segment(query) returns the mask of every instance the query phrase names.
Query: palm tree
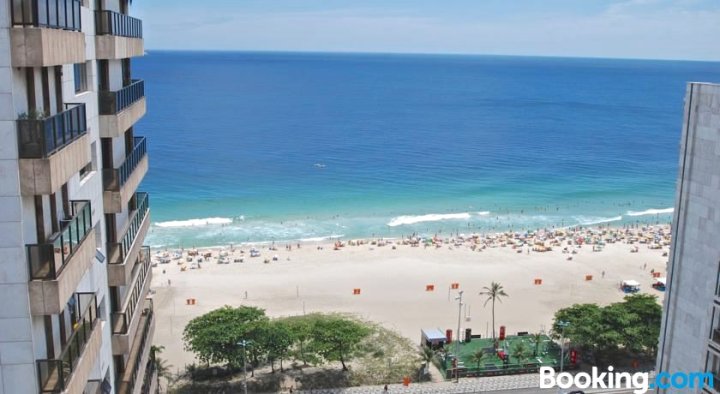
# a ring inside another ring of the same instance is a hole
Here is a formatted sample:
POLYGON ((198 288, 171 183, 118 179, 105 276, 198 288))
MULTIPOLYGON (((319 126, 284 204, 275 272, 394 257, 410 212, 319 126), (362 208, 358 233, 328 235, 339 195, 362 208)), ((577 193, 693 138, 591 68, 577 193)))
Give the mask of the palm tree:
POLYGON ((483 362, 487 359, 487 355, 482 348, 471 355, 470 360, 476 363, 478 371, 480 370, 480 367, 483 362))
POLYGON ((516 359, 517 359, 519 364, 523 364, 523 362, 527 360, 528 356, 529 350, 527 346, 524 342, 521 342, 517 343, 513 350, 514 355, 516 359))
POLYGON ((541 333, 536 333, 531 335, 531 340, 534 346, 533 353, 533 357, 537 357, 539 352, 539 349, 541 344, 545 339, 544 335, 541 333))
POLYGON ((483 305, 486 306, 488 302, 492 301, 492 325, 493 341, 496 337, 495 332, 495 304, 496 300, 502 302, 502 297, 510 297, 505 292, 502 285, 496 282, 492 282, 490 287, 484 287, 483 290, 479 294, 479 295, 488 297, 483 305))
POLYGON ((172 365, 169 365, 166 360, 160 358, 156 355, 161 354, 165 347, 161 345, 160 346, 152 345, 150 349, 150 356, 155 368, 157 372, 157 392, 160 393, 160 379, 165 378, 169 387, 171 376, 171 371, 172 365))
POLYGON ((421 348, 420 354, 422 361, 426 363, 428 367, 435 357, 435 351, 429 347, 423 345, 421 348))

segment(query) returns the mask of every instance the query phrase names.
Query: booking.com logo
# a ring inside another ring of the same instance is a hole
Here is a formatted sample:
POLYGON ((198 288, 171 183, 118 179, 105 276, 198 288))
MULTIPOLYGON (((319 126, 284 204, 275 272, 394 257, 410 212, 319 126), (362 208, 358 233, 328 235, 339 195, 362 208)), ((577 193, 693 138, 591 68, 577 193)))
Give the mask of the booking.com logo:
POLYGON ((674 373, 660 372, 652 380, 647 372, 630 373, 626 372, 614 372, 614 368, 610 365, 605 372, 599 372, 598 367, 592 367, 591 373, 581 372, 574 375, 567 372, 557 373, 553 367, 540 367, 540 389, 555 388, 567 389, 574 387, 581 389, 633 389, 634 394, 643 394, 656 388, 663 389, 685 389, 692 390, 705 387, 713 388, 713 375, 708 372, 674 373))

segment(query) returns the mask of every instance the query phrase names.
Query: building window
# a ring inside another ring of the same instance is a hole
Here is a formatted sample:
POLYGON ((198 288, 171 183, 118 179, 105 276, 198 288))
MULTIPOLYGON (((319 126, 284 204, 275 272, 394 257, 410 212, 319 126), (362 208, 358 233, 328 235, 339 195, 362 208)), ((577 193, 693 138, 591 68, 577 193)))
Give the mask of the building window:
POLYGON ((87 91, 87 65, 84 63, 73 64, 74 70, 74 74, 75 92, 79 93, 87 91))

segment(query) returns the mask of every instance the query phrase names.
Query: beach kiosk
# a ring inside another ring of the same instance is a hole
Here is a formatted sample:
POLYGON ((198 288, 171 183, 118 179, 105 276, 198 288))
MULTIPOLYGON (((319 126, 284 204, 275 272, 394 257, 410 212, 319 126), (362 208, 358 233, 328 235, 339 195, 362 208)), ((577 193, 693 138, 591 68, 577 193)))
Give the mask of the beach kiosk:
POLYGON ((636 293, 640 291, 640 283, 634 280, 624 280, 621 284, 621 290, 626 293, 636 293))
POLYGON ((662 278, 657 278, 655 283, 654 283, 652 287, 660 291, 665 291, 666 287, 666 277, 660 277, 662 278))
POLYGON ((435 349, 442 348, 445 344, 447 340, 446 333, 438 329, 421 329, 421 344, 430 348, 435 349))

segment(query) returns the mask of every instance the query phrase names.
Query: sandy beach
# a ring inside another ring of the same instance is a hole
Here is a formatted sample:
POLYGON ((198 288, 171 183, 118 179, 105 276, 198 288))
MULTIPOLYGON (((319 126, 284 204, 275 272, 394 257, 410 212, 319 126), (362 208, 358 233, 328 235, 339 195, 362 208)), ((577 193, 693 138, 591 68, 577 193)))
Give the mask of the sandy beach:
POLYGON ((669 225, 634 229, 592 229, 524 234, 504 234, 382 241, 343 241, 343 245, 306 243, 288 250, 286 244, 254 246, 261 256, 250 257, 251 245, 179 251, 155 251, 153 274, 154 304, 157 321, 154 344, 165 346, 164 356, 176 369, 195 361, 193 355, 183 350, 182 330, 190 319, 224 305, 249 305, 264 308, 269 316, 281 316, 315 312, 340 312, 351 313, 394 329, 418 344, 421 328, 456 329, 458 316, 457 290, 450 290, 451 283, 458 283, 466 304, 462 314, 462 329, 471 328, 474 334, 486 335, 490 330, 491 313, 479 292, 493 281, 501 283, 510 297, 497 304, 496 317, 497 325, 506 325, 508 333, 544 331, 550 326, 555 310, 574 304, 589 302, 603 304, 620 301, 624 295, 619 288, 622 280, 634 280, 640 283, 642 293, 657 295, 661 301, 664 293, 653 288, 652 270, 665 276, 669 240, 669 225), (195 305, 188 305, 187 299, 195 299, 195 305), (427 291, 427 285, 434 285, 434 291, 427 291), (353 294, 355 289, 360 289, 360 295, 353 294))

